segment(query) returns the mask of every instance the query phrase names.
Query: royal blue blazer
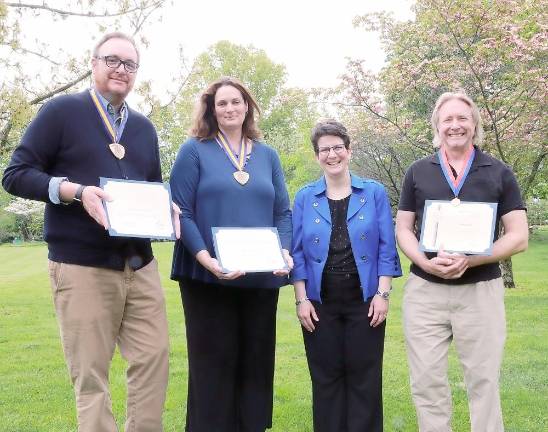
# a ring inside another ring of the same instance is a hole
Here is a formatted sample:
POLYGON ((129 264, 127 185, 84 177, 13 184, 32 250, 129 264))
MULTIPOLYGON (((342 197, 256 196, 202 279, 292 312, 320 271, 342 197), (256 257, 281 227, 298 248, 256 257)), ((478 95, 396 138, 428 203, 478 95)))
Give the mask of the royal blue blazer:
MULTIPOLYGON (((398 277, 402 275, 400 262, 396 247, 393 221, 388 197, 384 187, 377 182, 351 175, 351 185, 352 191, 348 207, 347 224, 353 254, 357 267, 364 301, 374 296, 378 288, 379 276, 398 277)), ((326 191, 325 177, 323 177, 315 182, 303 187, 295 196, 292 219, 293 226, 292 254, 294 262, 292 281, 305 280, 307 298, 321 302, 320 294, 321 290, 322 274, 328 255, 332 227, 330 211, 326 191)))

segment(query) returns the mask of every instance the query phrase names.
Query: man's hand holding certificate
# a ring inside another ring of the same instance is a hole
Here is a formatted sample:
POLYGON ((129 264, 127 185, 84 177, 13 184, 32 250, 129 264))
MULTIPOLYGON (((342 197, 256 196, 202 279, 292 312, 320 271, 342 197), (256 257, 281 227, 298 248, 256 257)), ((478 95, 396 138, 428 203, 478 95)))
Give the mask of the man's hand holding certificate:
POLYGON ((104 191, 108 193, 112 200, 104 202, 105 209, 109 224, 109 234, 113 236, 136 237, 164 239, 175 239, 175 232, 172 217, 172 206, 169 185, 161 183, 126 181, 117 179, 101 178, 100 184, 104 191))
POLYGON ((496 203, 426 200, 423 217, 423 225, 421 231, 420 248, 424 251, 436 252, 442 250, 455 253, 483 255, 490 255, 493 245, 493 239, 497 207, 496 203))

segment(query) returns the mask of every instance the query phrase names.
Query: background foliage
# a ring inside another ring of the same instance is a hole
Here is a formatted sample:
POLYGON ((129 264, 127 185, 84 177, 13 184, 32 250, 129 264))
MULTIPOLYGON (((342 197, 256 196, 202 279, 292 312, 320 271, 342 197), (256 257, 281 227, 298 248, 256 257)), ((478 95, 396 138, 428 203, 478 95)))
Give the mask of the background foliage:
MULTIPOLYGON (((465 90, 480 106, 485 132, 484 150, 512 166, 526 200, 546 199, 548 194, 548 171, 546 160, 548 153, 546 104, 547 98, 548 14, 545 0, 415 0, 415 19, 399 22, 384 12, 357 16, 353 24, 367 32, 377 32, 387 53, 386 66, 377 74, 371 73, 364 59, 349 59, 337 88, 311 90, 287 87, 285 65, 273 62, 263 50, 220 40, 190 62, 180 53, 181 71, 168 88, 168 101, 153 93, 151 81, 141 82, 136 90, 141 99, 139 108, 151 118, 160 136, 162 168, 166 181, 180 145, 186 140, 196 98, 211 81, 226 75, 237 77, 251 89, 262 111, 259 121, 265 141, 277 149, 281 158, 291 196, 303 185, 318 177, 319 172, 308 138, 311 128, 319 117, 335 116, 346 124, 353 138, 353 168, 358 174, 378 180, 387 187, 393 208, 397 205, 403 173, 412 162, 432 152, 429 118, 435 101, 443 91, 465 90)), ((54 8, 45 3, 17 3, 0 0, 0 169, 4 168, 29 121, 43 103, 58 94, 73 91, 89 85, 89 49, 77 55, 32 36, 33 25, 48 23, 60 34, 73 22, 89 30, 95 39, 108 29, 119 28, 135 36, 142 45, 147 46, 148 23, 162 18, 168 0, 138 0, 114 2, 103 0, 59 0, 54 8)), ((16 238, 40 238, 39 212, 31 202, 16 203, 19 208, 26 207, 24 212, 10 213, 7 208, 13 200, 2 191, 0 195, 0 242, 16 238)), ((531 200, 536 215, 542 208, 531 200)))

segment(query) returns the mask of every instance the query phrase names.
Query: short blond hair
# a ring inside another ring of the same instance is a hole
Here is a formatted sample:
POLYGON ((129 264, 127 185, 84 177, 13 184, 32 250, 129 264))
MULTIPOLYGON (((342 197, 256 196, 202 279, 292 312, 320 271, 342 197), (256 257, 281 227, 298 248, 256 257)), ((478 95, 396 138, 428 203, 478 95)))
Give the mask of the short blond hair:
POLYGON ((445 92, 438 98, 434 107, 431 118, 431 122, 434 136, 433 139, 433 143, 434 147, 440 147, 440 138, 437 125, 439 120, 439 110, 441 109, 442 105, 451 100, 457 99, 463 102, 469 106, 471 110, 475 128, 473 140, 473 144, 480 147, 483 141, 483 128, 479 109, 472 99, 463 92, 445 92))

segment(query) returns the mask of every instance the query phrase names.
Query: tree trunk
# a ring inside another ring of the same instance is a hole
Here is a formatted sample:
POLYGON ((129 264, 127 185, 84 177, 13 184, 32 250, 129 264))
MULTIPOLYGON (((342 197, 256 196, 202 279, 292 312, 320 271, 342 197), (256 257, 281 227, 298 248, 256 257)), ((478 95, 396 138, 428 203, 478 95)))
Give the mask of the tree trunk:
POLYGON ((22 237, 22 241, 24 242, 28 242, 32 240, 32 235, 31 237, 30 231, 26 222, 23 222, 21 225, 20 230, 22 237))
POLYGON ((506 288, 515 288, 511 258, 510 258, 503 260, 500 262, 500 266, 502 273, 502 277, 505 289, 506 288))

